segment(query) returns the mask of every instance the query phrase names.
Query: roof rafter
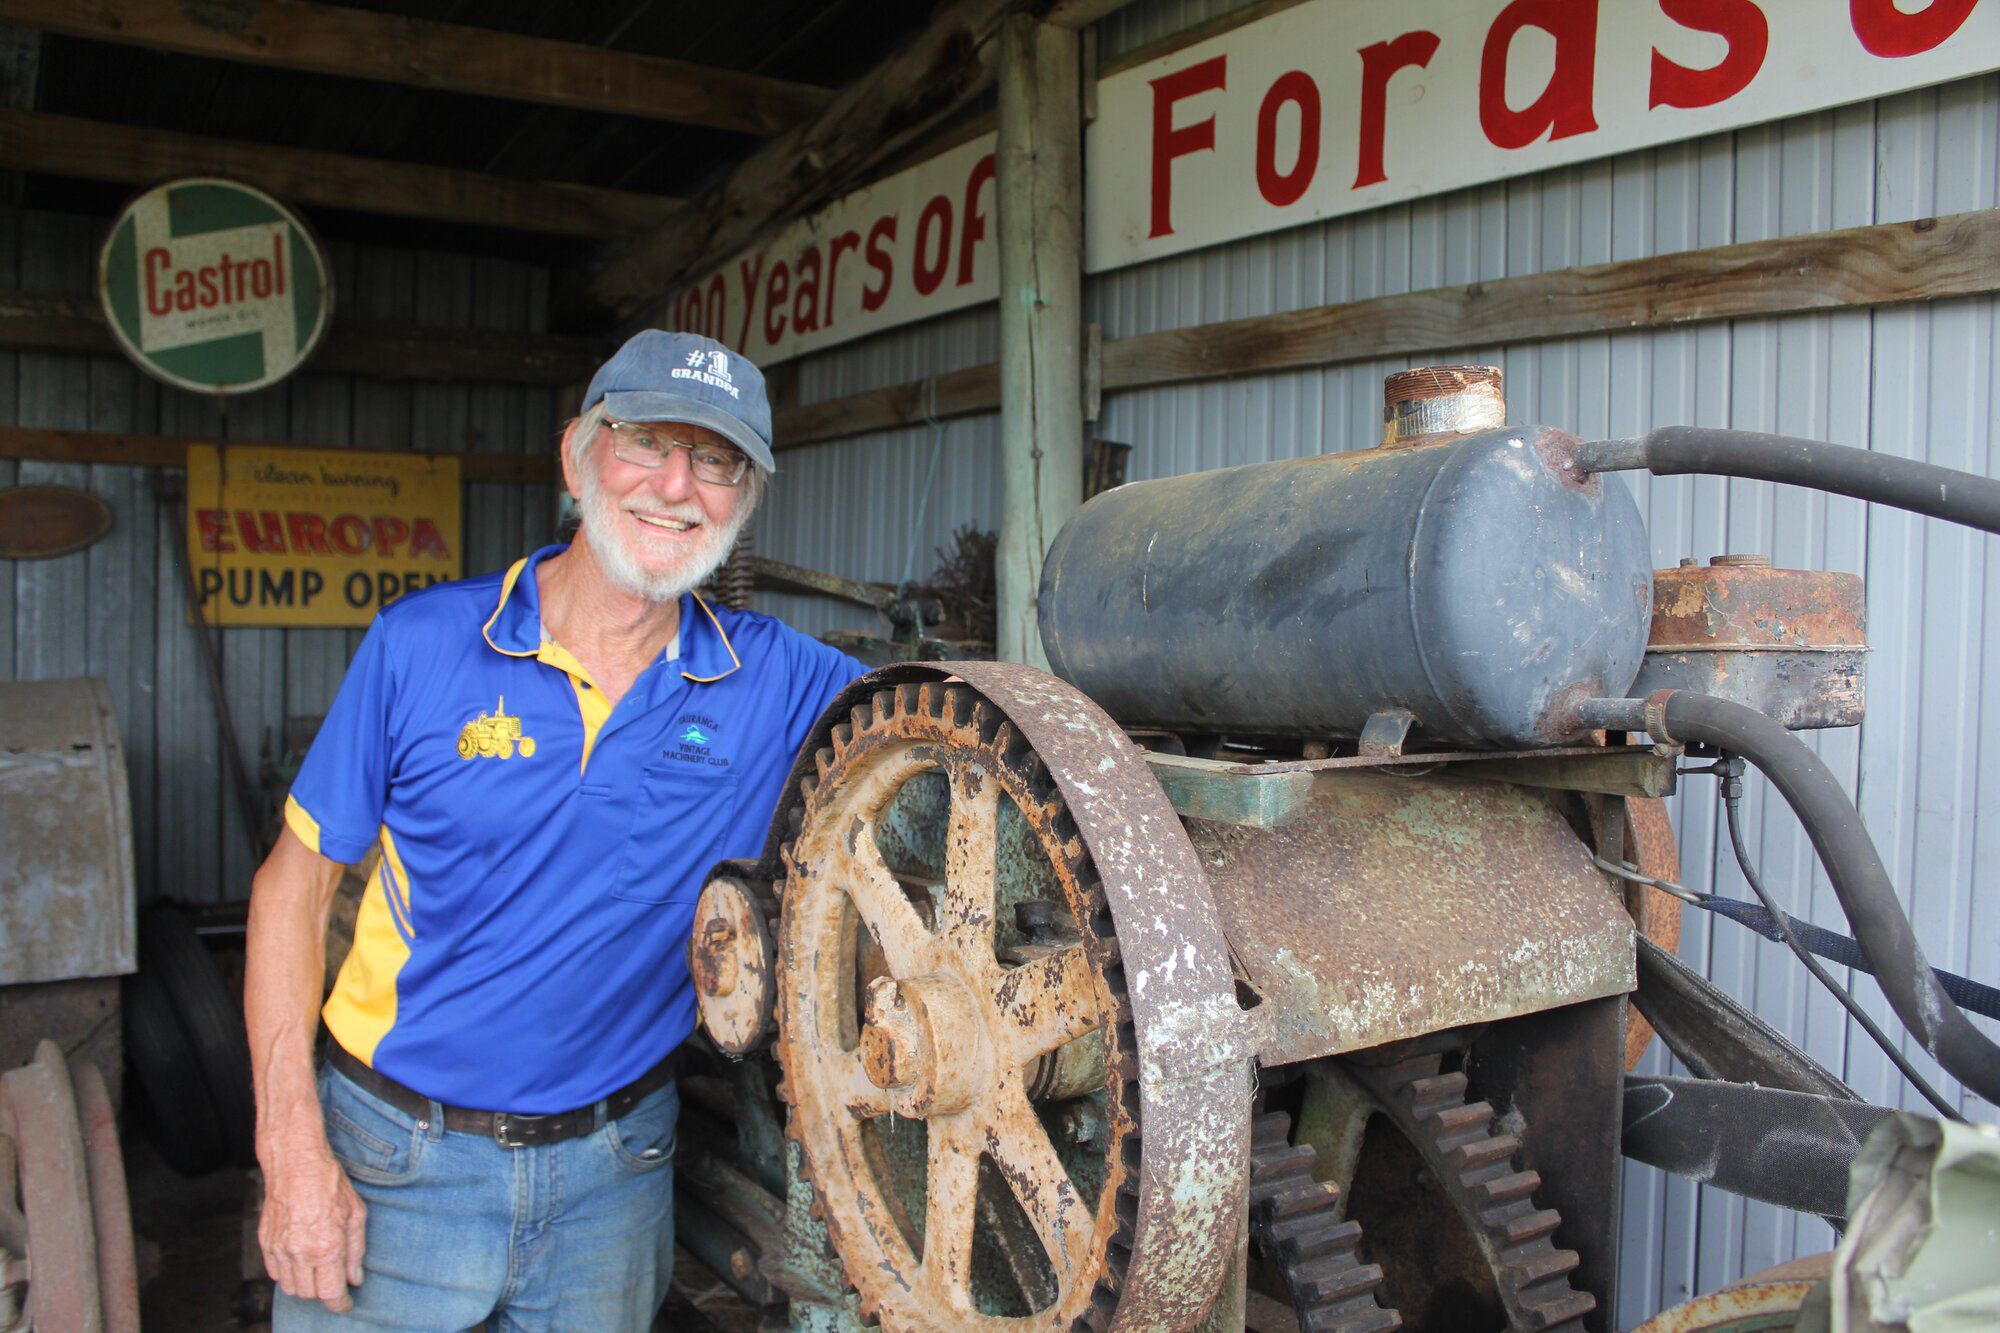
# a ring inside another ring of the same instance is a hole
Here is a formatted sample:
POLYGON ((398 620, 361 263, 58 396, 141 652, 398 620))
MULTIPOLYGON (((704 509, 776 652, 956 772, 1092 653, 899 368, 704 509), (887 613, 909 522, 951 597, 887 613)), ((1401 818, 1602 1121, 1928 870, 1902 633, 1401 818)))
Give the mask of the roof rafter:
POLYGON ((214 58, 691 124, 760 135, 775 135, 814 116, 835 100, 829 89, 673 59, 297 0, 265 0, 253 5, 200 5, 164 0, 0 0, 0 21, 70 36, 214 58))
POLYGON ((779 223, 823 203, 993 85, 997 63, 997 36, 1004 18, 1021 11, 1044 19, 1060 11, 1073 22, 1095 21, 1120 6, 1124 0, 946 0, 924 31, 844 89, 819 116, 766 143, 666 224, 620 248, 569 301, 629 319, 665 296, 675 284, 727 259, 779 223))
POLYGON ((679 199, 562 182, 526 181, 470 171, 207 137, 53 114, 0 109, 0 168, 144 186, 177 176, 217 175, 240 180, 292 202, 364 212, 599 239, 646 233, 676 213, 679 199))
MULTIPOLYGON (((596 369, 610 349, 594 339, 539 333, 439 328, 355 320, 337 312, 325 338, 307 365, 311 371, 399 379, 517 383, 566 387, 581 383, 596 369)), ((98 300, 80 295, 0 291, 0 350, 120 352, 98 300)))

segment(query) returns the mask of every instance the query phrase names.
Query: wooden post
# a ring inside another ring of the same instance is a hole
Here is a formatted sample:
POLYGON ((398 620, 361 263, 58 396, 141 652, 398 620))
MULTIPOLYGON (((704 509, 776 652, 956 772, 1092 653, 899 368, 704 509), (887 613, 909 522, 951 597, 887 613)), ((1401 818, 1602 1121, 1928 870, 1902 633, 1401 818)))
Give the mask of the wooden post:
POLYGON ((1083 459, 1081 180, 1082 141, 1078 33, 1014 14, 1002 26, 997 157, 1003 482, 1003 509, 997 558, 997 656, 1046 667, 1036 620, 1036 597, 1043 557, 1063 523, 1081 503, 1083 459))

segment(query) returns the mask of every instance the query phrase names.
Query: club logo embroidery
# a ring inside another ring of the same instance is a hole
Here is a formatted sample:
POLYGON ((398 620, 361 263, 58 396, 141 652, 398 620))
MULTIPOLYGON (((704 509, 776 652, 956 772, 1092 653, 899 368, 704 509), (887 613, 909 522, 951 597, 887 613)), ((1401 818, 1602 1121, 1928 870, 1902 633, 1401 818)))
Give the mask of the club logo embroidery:
POLYGON ((469 760, 479 757, 496 757, 504 760, 513 757, 517 747, 522 757, 530 757, 537 751, 534 738, 522 735, 522 723, 520 717, 507 715, 504 710, 504 696, 500 696, 496 710, 490 715, 482 710, 478 717, 466 723, 459 736, 456 748, 460 759, 469 760))
POLYGON ((675 762, 715 769, 730 768, 730 756, 712 752, 722 729, 713 717, 699 712, 687 712, 675 719, 666 736, 672 743, 662 750, 662 758, 675 762))
POLYGON ((733 382, 728 354, 721 351, 696 350, 688 354, 686 366, 673 368, 670 375, 676 379, 691 379, 725 391, 733 398, 741 398, 740 390, 733 382))

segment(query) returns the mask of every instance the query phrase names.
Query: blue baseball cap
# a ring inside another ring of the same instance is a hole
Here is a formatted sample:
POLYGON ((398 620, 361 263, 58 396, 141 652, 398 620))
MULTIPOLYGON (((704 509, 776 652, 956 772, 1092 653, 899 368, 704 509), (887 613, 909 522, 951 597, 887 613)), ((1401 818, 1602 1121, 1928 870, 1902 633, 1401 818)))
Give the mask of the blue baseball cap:
POLYGON ((715 430, 745 452, 764 472, 774 472, 771 413, 763 375, 752 362, 713 339, 688 333, 646 330, 634 335, 596 372, 587 389, 581 411, 586 412, 602 400, 611 419, 628 422, 680 422, 715 430))

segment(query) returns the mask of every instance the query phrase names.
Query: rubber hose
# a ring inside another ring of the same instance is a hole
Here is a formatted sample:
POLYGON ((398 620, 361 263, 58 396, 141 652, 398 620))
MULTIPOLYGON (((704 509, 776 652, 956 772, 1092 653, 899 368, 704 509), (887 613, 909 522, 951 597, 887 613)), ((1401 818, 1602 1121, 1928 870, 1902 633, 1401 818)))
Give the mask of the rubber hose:
POLYGON ((1581 710, 1588 725, 1652 732, 1661 741, 1703 742, 1743 757, 1766 774, 1800 819, 1828 875, 1852 929, 1894 1011, 1927 1052, 1953 1077, 1988 1101, 2000 1105, 2000 1047, 1978 1030, 1944 991, 1924 956, 1887 872, 1854 803, 1815 752, 1777 722, 1755 709, 1690 690, 1664 691, 1648 700, 1592 700, 1581 710), (1648 714, 1662 725, 1650 728, 1648 714))
POLYGON ((1580 443, 1574 454, 1580 467, 1590 472, 1640 468, 1660 476, 1691 474, 1731 476, 1802 486, 1941 518, 2000 536, 2000 480, 1872 451, 1791 437, 1722 429, 1678 426, 1658 428, 1641 437, 1580 443))

